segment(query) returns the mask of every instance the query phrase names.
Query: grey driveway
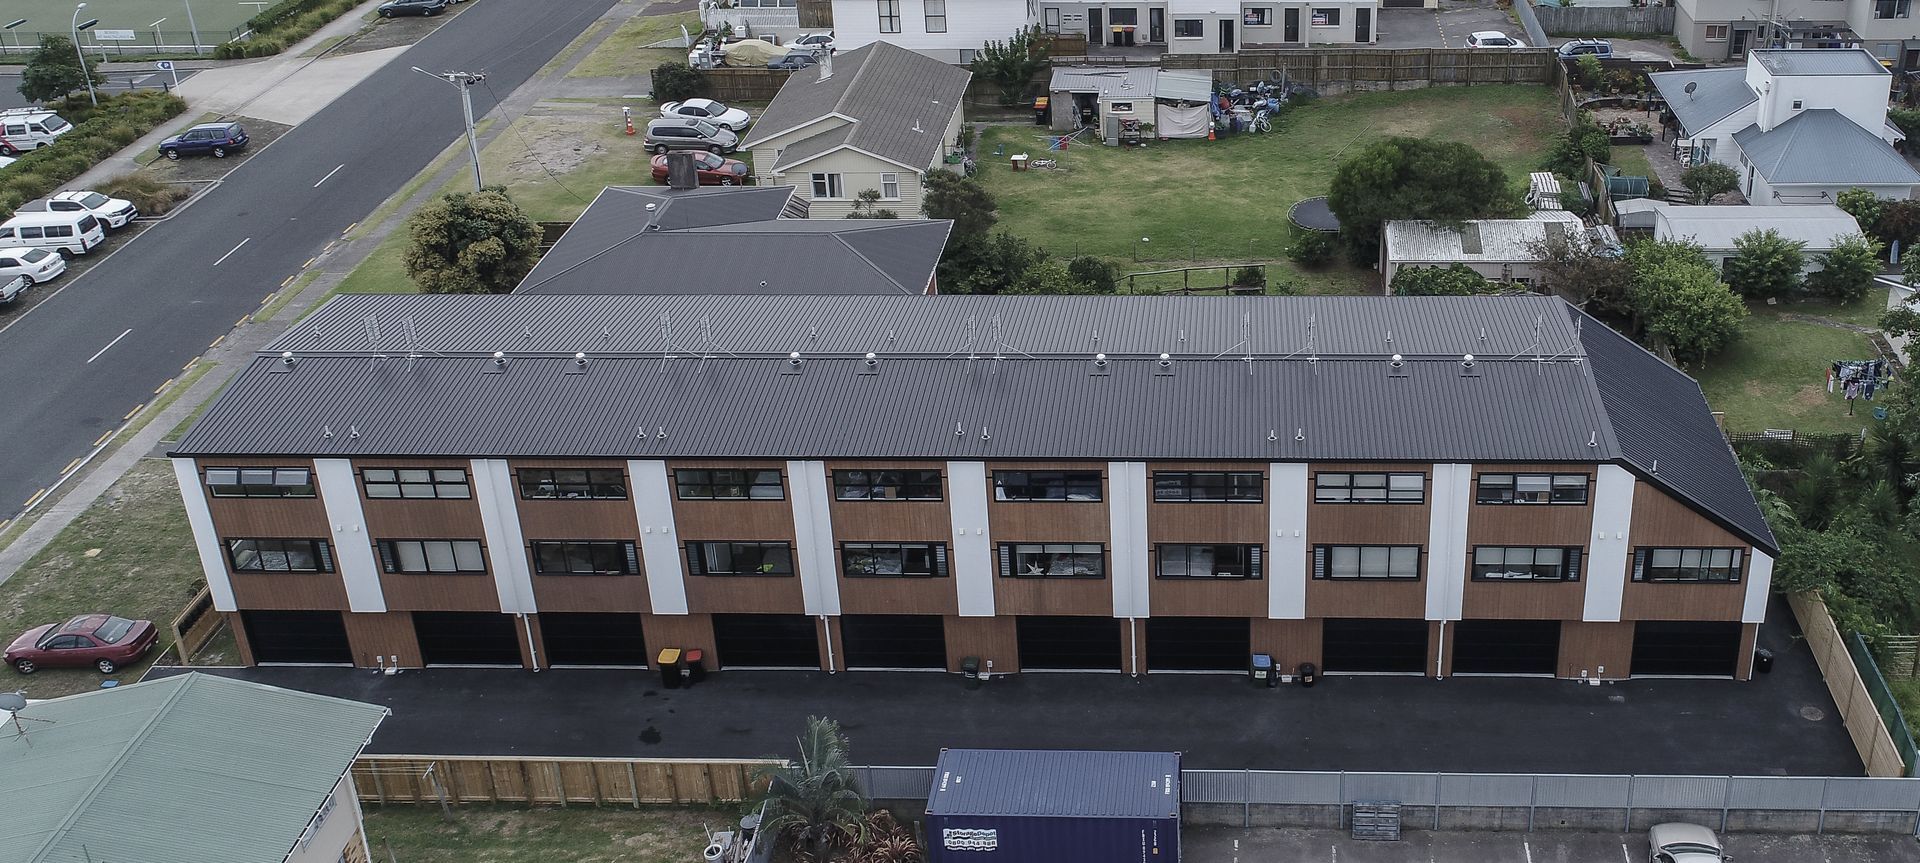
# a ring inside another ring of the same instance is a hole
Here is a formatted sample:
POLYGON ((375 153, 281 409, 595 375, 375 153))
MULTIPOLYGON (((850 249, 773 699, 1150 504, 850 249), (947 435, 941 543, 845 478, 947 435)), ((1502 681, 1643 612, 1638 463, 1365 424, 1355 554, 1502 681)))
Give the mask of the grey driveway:
MULTIPOLYGON (((1594 863, 1638 863, 1647 859, 1645 834, 1535 832, 1525 833, 1407 831, 1398 842, 1356 841, 1339 831, 1189 827, 1182 830, 1182 852, 1187 863, 1322 863, 1594 863)), ((1730 859, 1748 863, 1920 863, 1920 843, 1903 836, 1734 834, 1722 837, 1730 859)))
POLYGON ((1466 38, 1472 31, 1497 30, 1524 38, 1522 29, 1502 10, 1489 3, 1441 0, 1439 11, 1416 8, 1383 8, 1379 10, 1378 48, 1444 47, 1460 48, 1466 46, 1466 38))

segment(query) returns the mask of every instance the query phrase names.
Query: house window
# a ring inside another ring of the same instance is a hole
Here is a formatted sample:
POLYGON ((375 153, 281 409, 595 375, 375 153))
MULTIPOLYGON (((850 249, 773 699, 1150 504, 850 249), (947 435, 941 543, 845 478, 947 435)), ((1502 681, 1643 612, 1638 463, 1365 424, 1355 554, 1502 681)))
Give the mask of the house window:
POLYGON ((1243 25, 1248 26, 1267 26, 1271 24, 1272 9, 1267 7, 1255 7, 1245 9, 1243 13, 1243 25))
POLYGON ((1313 8, 1310 21, 1311 26, 1338 26, 1340 22, 1340 8, 1313 8))
POLYGON ((688 469, 674 471, 678 498, 684 500, 783 500, 785 495, 779 470, 688 469))
POLYGON ((977 58, 977 49, 964 48, 959 50, 959 55, 960 64, 965 65, 971 65, 977 58))
POLYGON ((1792 105, 1792 110, 1801 110, 1803 106, 1803 100, 1793 100, 1792 105))
POLYGON ((994 476, 996 501, 1056 501, 1097 502, 1102 500, 1101 474, 1096 472, 1034 471, 995 471, 994 476))
POLYGON ((694 542, 687 545, 687 554, 690 574, 709 576, 790 576, 794 574, 791 547, 784 543, 726 542, 694 542))
POLYGON ((1876 0, 1874 7, 1874 18, 1879 19, 1907 18, 1910 14, 1910 0, 1876 0))
POLYGON ((946 8, 946 0, 924 0, 925 31, 929 33, 943 33, 947 31, 946 8))
POLYGON ((1420 546, 1357 546, 1319 545, 1314 548, 1313 577, 1317 579, 1363 580, 1395 579, 1408 580, 1420 578, 1420 546))
POLYGON ((1315 503, 1420 503, 1424 501, 1424 473, 1318 473, 1315 478, 1315 503))
POLYGON ((1132 102, 1112 102, 1110 105, 1110 113, 1132 113, 1134 109, 1132 102))
POLYGON ((938 470, 836 470, 834 474, 836 499, 844 501, 937 501, 943 498, 942 476, 938 470))
POLYGON ((1473 580, 1482 581, 1578 581, 1581 551, 1577 548, 1477 546, 1474 550, 1473 580))
POLYGON ((1729 25, 1722 24, 1716 25, 1709 24, 1704 27, 1704 37, 1705 41, 1714 42, 1726 41, 1728 39, 1729 25))
POLYGON ((303 539, 229 539, 226 544, 231 566, 235 572, 334 572, 334 565, 327 541, 303 539))
POLYGON ((365 494, 370 499, 394 499, 398 498, 419 499, 471 499, 471 487, 465 469, 390 468, 368 468, 361 471, 365 494))
POLYGON ((1204 31, 1204 25, 1202 19, 1180 19, 1176 18, 1173 22, 1173 35, 1177 38, 1202 38, 1204 31))
POLYGON ((205 482, 214 497, 283 498, 287 497, 310 498, 316 495, 309 468, 277 468, 208 468, 205 472, 205 482))
POLYGON ((1156 577, 1164 579, 1212 578, 1229 579, 1259 579, 1261 575, 1261 547, 1257 545, 1223 544, 1162 544, 1155 547, 1157 562, 1156 577))
POLYGON ((899 177, 897 173, 884 173, 880 175, 881 187, 881 196, 883 200, 896 201, 900 199, 899 177))
POLYGON ((1584 474, 1482 474, 1479 478, 1476 502, 1480 504, 1567 504, 1582 505, 1588 502, 1589 477, 1584 474))
POLYGON ((1114 26, 1138 26, 1138 9, 1129 7, 1109 9, 1109 25, 1114 26))
POLYGON ((598 499, 623 500, 627 498, 624 473, 616 469, 522 469, 517 472, 523 499, 598 499))
POLYGON ((1892 61, 1897 60, 1899 53, 1900 43, 1885 42, 1876 44, 1875 53, 1878 58, 1884 61, 1892 61))
POLYGON ((619 541, 536 541, 531 544, 536 573, 555 575, 579 574, 590 575, 636 575, 640 570, 636 543, 619 541))
POLYGON ((1105 547, 1099 544, 1031 543, 1027 544, 1001 544, 1000 549, 1000 573, 1002 577, 1017 578, 1105 578, 1105 547))
POLYGON ((849 577, 902 577, 925 578, 947 577, 948 573, 946 545, 938 543, 845 543, 841 545, 843 574, 849 577))
POLYGON ((879 28, 879 33, 901 33, 900 0, 878 0, 879 28))
POLYGON ((1263 475, 1257 472, 1158 472, 1153 475, 1155 502, 1261 502, 1263 498, 1263 475))
POLYGON ((840 174, 811 173, 812 195, 813 199, 837 199, 842 197, 842 179, 840 174))
POLYGON ((482 545, 478 540, 382 540, 377 545, 384 573, 481 573, 486 571, 482 545))
POLYGON ((1734 583, 1740 582, 1743 548, 1642 548, 1635 551, 1633 578, 1635 582, 1734 583))

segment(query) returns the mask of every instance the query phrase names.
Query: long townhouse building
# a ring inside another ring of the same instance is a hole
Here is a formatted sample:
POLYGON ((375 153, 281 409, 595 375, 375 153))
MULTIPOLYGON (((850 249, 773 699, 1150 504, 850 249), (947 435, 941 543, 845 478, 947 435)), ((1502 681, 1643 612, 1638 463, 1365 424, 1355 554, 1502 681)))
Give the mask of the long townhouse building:
POLYGON ((1000 673, 1053 669, 1142 673, 1243 669, 1251 652, 1336 673, 1513 674, 1612 679, 1661 673, 1746 677, 1767 602, 1776 544, 1695 382, 1561 300, 1543 297, 338 296, 260 352, 171 453, 205 576, 249 663, 339 663, 365 667, 643 665, 663 647, 701 648, 709 667, 959 670, 970 657, 1000 673))

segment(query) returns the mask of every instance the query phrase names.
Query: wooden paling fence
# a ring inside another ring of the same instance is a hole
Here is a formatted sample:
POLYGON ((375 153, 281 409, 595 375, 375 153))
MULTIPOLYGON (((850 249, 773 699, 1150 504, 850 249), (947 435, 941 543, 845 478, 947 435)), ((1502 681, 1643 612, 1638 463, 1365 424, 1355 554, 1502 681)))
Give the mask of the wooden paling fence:
POLYGON ((175 650, 181 665, 191 665, 193 656, 201 650, 218 632, 225 619, 214 609, 209 589, 204 585, 178 616, 170 624, 174 639, 175 650))
POLYGON ((1878 777, 1897 777, 1907 775, 1907 766, 1862 677, 1861 672, 1847 648, 1822 599, 1815 593, 1789 593, 1787 598, 1869 776, 1878 777))
POLYGON ((1397 85, 1552 83, 1557 65, 1552 50, 1481 51, 1437 48, 1388 49, 1372 48, 1309 48, 1301 49, 1250 49, 1231 54, 1167 54, 1158 63, 1163 67, 1213 70, 1216 78, 1236 82, 1280 78, 1321 88, 1393 88, 1397 85))
POLYGON ((746 801, 755 791, 754 773, 764 766, 783 762, 768 760, 716 760, 468 757, 450 756, 367 755, 356 760, 352 771, 356 790, 362 802, 447 804, 504 802, 549 805, 589 804, 594 805, 695 804, 746 801))

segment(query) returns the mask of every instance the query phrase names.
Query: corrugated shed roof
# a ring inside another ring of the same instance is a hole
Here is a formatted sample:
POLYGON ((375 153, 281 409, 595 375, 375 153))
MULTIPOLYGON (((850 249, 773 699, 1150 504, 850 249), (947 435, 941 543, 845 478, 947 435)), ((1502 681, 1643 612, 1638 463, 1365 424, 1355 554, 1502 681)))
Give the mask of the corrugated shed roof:
POLYGON ((928 815, 1125 818, 1178 818, 1180 809, 1180 761, 1178 753, 1095 751, 950 749, 941 751, 927 805, 928 815))
POLYGON ((270 863, 284 858, 388 711, 382 707, 205 675, 189 674, 34 704, 20 715, 52 722, 29 724, 30 743, 0 741, 0 805, 8 814, 0 823, 0 859, 22 863, 81 863, 85 861, 194 861, 198 863, 270 863))
POLYGON ((1889 76, 1889 71, 1870 52, 1860 48, 1804 48, 1800 49, 1754 49, 1749 55, 1769 72, 1779 76, 1844 75, 1870 75, 1889 76))
POLYGON ((1710 250, 1730 250, 1739 236, 1754 230, 1774 230, 1784 238, 1805 243, 1808 251, 1831 250, 1835 238, 1861 233, 1861 228, 1851 215, 1831 204, 1784 206, 1717 205, 1694 206, 1672 205, 1661 202, 1654 205, 1656 236, 1661 239, 1686 239, 1710 250))
POLYGON ((1144 100, 1154 98, 1159 70, 1153 67, 1068 66, 1054 68, 1048 88, 1049 92, 1096 93, 1108 98, 1133 97, 1144 100))
MULTIPOLYGON (((762 141, 828 115, 839 114, 855 120, 853 130, 824 133, 835 136, 834 146, 845 144, 894 161, 917 167, 931 165, 941 154, 948 122, 959 108, 972 72, 886 42, 878 42, 836 55, 832 60, 834 74, 822 81, 820 64, 792 74, 753 128, 744 147, 750 150, 762 141)), ((788 145, 789 149, 808 146, 803 141, 788 145)))
POLYGON ((1575 232, 1581 219, 1565 210, 1542 210, 1522 220, 1476 220, 1455 226, 1423 221, 1388 221, 1385 226, 1385 238, 1388 260, 1392 262, 1435 262, 1498 263, 1536 260, 1533 246, 1545 240, 1550 231, 1559 231, 1564 235, 1575 232))
POLYGON ((1746 84, 1744 67, 1723 67, 1717 68, 1653 73, 1648 76, 1688 135, 1696 134, 1757 100, 1758 95, 1746 84), (1685 93, 1685 87, 1690 83, 1696 84, 1694 93, 1685 93))
POLYGON ((1826 185, 1920 185, 1920 174, 1884 140, 1833 109, 1808 109, 1765 132, 1755 124, 1735 133, 1734 138, 1760 175, 1773 185, 1815 184, 1826 185))
POLYGON ((1154 86, 1157 99, 1206 103, 1211 100, 1214 94, 1212 73, 1208 70, 1186 70, 1162 69, 1157 73, 1154 86))

